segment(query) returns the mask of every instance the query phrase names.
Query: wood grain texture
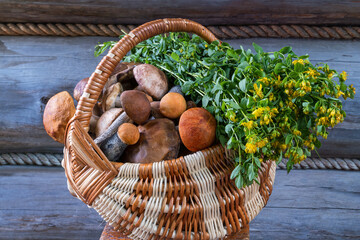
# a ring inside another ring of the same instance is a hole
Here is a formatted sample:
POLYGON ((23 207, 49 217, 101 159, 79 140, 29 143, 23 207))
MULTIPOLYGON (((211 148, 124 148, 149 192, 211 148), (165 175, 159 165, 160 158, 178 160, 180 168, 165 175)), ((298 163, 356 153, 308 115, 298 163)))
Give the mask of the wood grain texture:
POLYGON ((319 0, 315 1, 309 0, 302 1, 290 0, 277 1, 259 0, 250 1, 238 0, 225 1, 221 0, 201 0, 197 1, 185 0, 178 1, 140 0, 121 0, 123 1, 109 0, 92 1, 90 0, 74 1, 66 0, 61 2, 54 0, 42 0, 38 1, 30 0, 26 0, 22 1, 18 0, 4 0, 0 2, 0 22, 28 22, 87 23, 118 24, 141 24, 154 19, 170 17, 175 17, 188 18, 209 25, 219 25, 228 24, 232 25, 241 24, 313 24, 317 25, 332 24, 349 24, 353 25, 360 24, 360 3, 357 1, 345 0, 341 1, 335 0, 319 0))
MULTIPOLYGON (((276 176, 274 188, 268 204, 250 224, 250 230, 251 240, 262 239, 270 240, 275 239, 360 239, 360 234, 360 200, 360 176, 359 172, 352 172, 325 170, 294 170, 288 175, 284 170, 278 170, 276 176)), ((62 168, 37 167, 3 166, 0 170, 0 239, 45 239, 49 240, 56 239, 99 239, 105 224, 97 213, 75 198, 71 196, 66 187, 66 179, 62 168)))
MULTIPOLYGON (((115 38, 97 37, 76 37, 72 38, 54 37, 8 37, 2 36, 0 40, 0 84, 2 91, 0 98, 0 152, 21 151, 35 151, 62 152, 61 145, 55 142, 46 134, 42 124, 42 115, 46 100, 57 92, 66 90, 72 93, 74 87, 78 81, 90 75, 94 70, 96 66, 101 59, 93 57, 94 44, 115 38)), ((228 40, 237 49, 241 43, 245 48, 251 48, 252 42, 256 42, 263 47, 265 51, 274 51, 290 44, 298 55, 309 53, 313 62, 328 62, 331 67, 339 71, 347 71, 349 75, 347 83, 352 84, 360 90, 360 52, 356 50, 360 48, 360 41, 340 41, 293 39, 258 39, 228 40)), ((321 157, 339 157, 360 158, 360 152, 360 94, 357 94, 354 100, 348 100, 344 102, 344 108, 347 113, 347 117, 344 123, 338 125, 331 131, 327 140, 319 152, 321 157)))

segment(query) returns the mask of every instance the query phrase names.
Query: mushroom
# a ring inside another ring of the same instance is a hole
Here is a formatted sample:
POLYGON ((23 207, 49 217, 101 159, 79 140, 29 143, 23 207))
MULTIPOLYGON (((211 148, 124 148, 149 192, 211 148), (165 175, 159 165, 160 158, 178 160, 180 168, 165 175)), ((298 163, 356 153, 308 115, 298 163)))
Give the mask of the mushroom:
POLYGON ((169 91, 169 93, 172 92, 178 93, 182 95, 184 98, 184 93, 182 92, 181 87, 180 85, 175 85, 177 86, 173 86, 169 91))
POLYGON ((133 70, 136 65, 140 65, 138 63, 130 62, 122 62, 118 64, 117 65, 111 74, 106 84, 105 85, 104 89, 106 89, 110 86, 117 82, 121 83, 124 89, 129 90, 127 89, 132 89, 136 86, 136 82, 134 79, 133 70))
POLYGON ((153 98, 149 95, 148 95, 144 89, 139 85, 135 88, 133 89, 136 90, 137 90, 145 93, 147 98, 148 98, 148 99, 150 103, 153 102, 153 98))
POLYGON ((102 143, 100 148, 110 161, 118 161, 120 157, 128 145, 132 145, 137 143, 139 139, 140 136, 138 128, 134 125, 130 123, 123 123, 118 129, 116 133, 102 143))
POLYGON ((54 139, 54 140, 64 144, 65 140, 65 136, 64 136, 66 128, 68 121, 72 118, 75 113, 75 109, 74 102, 71 96, 68 92, 64 91, 57 94, 50 98, 45 107, 43 118, 43 123, 46 131, 48 135, 54 139))
POLYGON ((124 123, 128 123, 129 121, 131 124, 131 120, 125 112, 122 112, 111 124, 103 133, 94 140, 95 143, 100 146, 104 141, 110 137, 117 131, 118 127, 124 123))
POLYGON ((123 91, 122 85, 120 83, 116 83, 112 85, 105 91, 105 92, 102 99, 102 108, 104 112, 112 108, 119 107, 121 107, 120 99, 120 95, 123 91))
POLYGON ((126 148, 122 156, 121 161, 125 162, 140 163, 147 163, 158 162, 165 159, 172 159, 177 157, 179 151, 180 145, 180 139, 175 127, 174 123, 170 120, 165 118, 148 121, 146 124, 138 127, 140 134, 140 139, 135 145, 129 146, 126 148))
POLYGON ((196 103, 190 100, 191 101, 187 101, 186 103, 187 107, 186 109, 194 108, 197 107, 196 103))
POLYGON ((184 97, 181 94, 173 92, 169 92, 171 93, 167 93, 161 100, 160 103, 160 111, 164 116, 169 118, 174 119, 178 118, 186 109, 186 101, 184 97))
POLYGON ((136 90, 129 90, 122 93, 120 98, 122 106, 124 110, 127 114, 134 122, 138 124, 142 124, 146 122, 148 119, 150 115, 151 107, 150 108, 150 103, 146 96, 143 92, 136 90))
POLYGON ((121 108, 113 108, 107 111, 102 115, 101 116, 97 122, 96 128, 95 129, 95 133, 96 137, 98 137, 103 134, 106 130, 118 117, 123 111, 123 109, 121 108))
POLYGON ((179 131, 181 139, 186 148, 192 151, 198 151, 206 148, 212 145, 215 139, 216 129, 216 121, 214 117, 208 111, 203 108, 195 107, 197 108, 192 108, 186 111, 181 115, 179 123, 179 131))
POLYGON ((74 89, 73 94, 74 99, 78 102, 79 102, 80 98, 82 95, 86 85, 88 82, 89 78, 85 78, 83 79, 77 83, 74 89))
POLYGON ((136 66, 133 71, 136 82, 143 88, 146 93, 157 100, 160 100, 165 94, 168 90, 168 81, 165 74, 159 69, 152 65, 148 64, 142 64, 137 66, 136 66))
POLYGON ((160 101, 154 101, 150 103, 151 109, 151 113, 152 117, 156 118, 154 119, 160 118, 164 118, 164 115, 161 114, 160 109, 160 101))

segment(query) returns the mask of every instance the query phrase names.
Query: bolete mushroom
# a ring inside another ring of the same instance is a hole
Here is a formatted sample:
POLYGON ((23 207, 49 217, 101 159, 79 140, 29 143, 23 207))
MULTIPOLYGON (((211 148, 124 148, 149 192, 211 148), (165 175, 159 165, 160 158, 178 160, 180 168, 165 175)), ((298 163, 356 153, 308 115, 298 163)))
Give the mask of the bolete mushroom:
POLYGON ((80 98, 82 95, 86 85, 88 82, 89 78, 85 78, 83 79, 77 83, 74 89, 73 94, 74 99, 78 102, 79 102, 80 98))
POLYGON ((106 89, 110 86, 117 82, 120 82, 125 90, 132 89, 136 87, 136 82, 134 79, 133 70, 136 65, 140 65, 138 63, 130 62, 122 62, 118 64, 117 65, 111 74, 106 84, 105 85, 104 89, 106 89))
POLYGON ((187 108, 188 109, 197 107, 196 103, 190 100, 191 101, 188 101, 186 102, 187 108))
POLYGON ((95 129, 95 133, 96 137, 98 137, 105 132, 108 127, 118 118, 123 111, 123 109, 121 108, 114 108, 110 109, 103 114, 101 116, 97 122, 96 128, 95 129))
POLYGON ((180 146, 180 139, 175 127, 174 123, 170 120, 165 118, 147 121, 147 123, 138 127, 140 134, 140 139, 135 145, 129 146, 126 148, 122 156, 121 161, 125 162, 140 163, 147 163, 158 162, 162 160, 176 158, 178 154, 180 146))
POLYGON ((159 100, 165 95, 168 90, 168 81, 166 75, 159 69, 152 65, 148 64, 142 64, 137 66, 136 66, 133 71, 135 80, 144 90, 149 95, 157 100, 159 100))
POLYGON ((102 99, 102 108, 104 112, 109 110, 109 109, 117 107, 117 108, 121 107, 120 96, 120 95, 123 91, 122 85, 120 83, 116 83, 112 85, 105 91, 105 92, 102 99))
POLYGON ((208 111, 203 108, 196 107, 191 109, 187 110, 181 115, 179 123, 179 131, 181 139, 186 148, 192 151, 198 151, 206 148, 212 145, 215 139, 216 129, 216 121, 214 117, 208 111))
POLYGON ((128 145, 131 145, 136 144, 139 139, 140 136, 138 128, 134 125, 130 123, 123 123, 118 129, 116 133, 102 143, 100 148, 110 161, 118 161, 120 157, 128 145))
POLYGON ((150 103, 146 96, 143 92, 136 90, 129 90, 123 92, 120 97, 122 107, 127 114, 134 122, 138 124, 142 124, 146 122, 148 119, 150 115, 151 107, 150 108, 150 103))
POLYGON ((164 115, 161 114, 160 109, 160 101, 154 101, 150 103, 151 109, 151 114, 155 119, 160 118, 164 118, 164 115))
POLYGON ((172 92, 178 93, 182 95, 183 97, 184 95, 184 94, 181 89, 181 86, 180 85, 176 85, 172 87, 169 91, 169 93, 172 92))
POLYGON ((122 112, 111 124, 102 134, 95 139, 94 140, 95 143, 100 146, 105 140, 109 138, 116 132, 120 125, 124 124, 122 123, 126 123, 131 122, 131 120, 125 112, 122 112))
POLYGON ((184 97, 181 94, 173 92, 169 92, 171 93, 167 93, 161 100, 160 103, 160 110, 161 114, 168 118, 175 119, 179 117, 186 109, 187 105, 186 106, 186 101, 184 97))
POLYGON ((72 118, 75 113, 75 109, 74 102, 71 96, 68 92, 64 91, 57 94, 50 98, 45 107, 43 118, 43 123, 46 131, 48 135, 54 139, 54 140, 64 144, 65 140, 65 136, 64 136, 66 128, 68 121, 72 118))

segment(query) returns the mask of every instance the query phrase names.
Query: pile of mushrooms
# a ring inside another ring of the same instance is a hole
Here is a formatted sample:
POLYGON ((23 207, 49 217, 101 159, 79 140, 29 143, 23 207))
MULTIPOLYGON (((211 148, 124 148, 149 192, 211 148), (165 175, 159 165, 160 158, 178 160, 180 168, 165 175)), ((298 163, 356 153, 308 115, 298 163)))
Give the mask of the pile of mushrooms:
MULTIPOLYGON (((166 75, 159 69, 152 65, 121 62, 118 65, 108 80, 98 101, 95 105, 90 122, 89 134, 99 146, 110 161, 117 162, 149 163, 169 159, 174 159, 183 154, 204 149, 212 145, 215 140, 216 122, 214 118, 207 110, 197 107, 193 101, 186 100, 180 86, 170 86, 166 75)), ((52 106, 47 106, 44 113, 44 126, 54 139, 54 128, 60 128, 53 124, 57 120, 51 119, 51 115, 46 109, 52 110, 52 106)), ((85 78, 76 85, 73 95, 75 100, 79 102, 89 78, 85 78)), ((59 115, 64 116, 62 121, 68 121, 75 110, 73 102, 71 106, 64 110, 60 105, 56 109, 59 115)), ((71 103, 70 96, 63 94, 67 102, 71 103)), ((56 125, 66 126, 67 122, 56 125)), ((59 141, 64 142, 63 137, 59 141)))

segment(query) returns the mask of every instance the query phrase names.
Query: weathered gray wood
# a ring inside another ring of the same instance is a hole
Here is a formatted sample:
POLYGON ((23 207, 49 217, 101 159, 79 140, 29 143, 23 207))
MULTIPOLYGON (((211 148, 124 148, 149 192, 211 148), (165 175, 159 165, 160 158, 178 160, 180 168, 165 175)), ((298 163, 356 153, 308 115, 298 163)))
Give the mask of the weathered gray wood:
POLYGON ((61 152, 61 144, 55 142, 47 135, 43 128, 42 117, 44 107, 47 100, 52 96, 58 92, 66 90, 72 95, 73 89, 77 82, 86 77, 90 76, 101 59, 93 57, 93 51, 94 47, 99 41, 103 41, 110 38, 87 37, 83 38, 79 37, 75 38, 34 37, 0 37, 0 85, 2 89, 0 97, 0 151, 8 152, 19 149, 26 151, 36 150, 61 152))
MULTIPOLYGON (((61 38, 55 37, 0 37, 0 85, 2 89, 0 97, 0 152, 19 151, 50 151, 61 152, 61 145, 55 142, 45 133, 42 123, 42 113, 45 100, 58 92, 65 90, 71 92, 77 81, 90 75, 94 70, 101 58, 93 58, 93 50, 95 43, 114 38, 92 37, 61 38)), ((279 50, 283 46, 291 45, 296 53, 301 54, 309 53, 313 62, 328 62, 331 67, 339 71, 347 71, 349 75, 347 83, 351 83, 360 90, 360 41, 342 41, 287 39, 243 39, 229 41, 235 48, 241 44, 246 48, 250 48, 252 42, 258 43, 267 51, 279 50)), ((354 100, 347 100, 344 104, 344 108, 348 115, 344 123, 340 124, 332 130, 320 153, 321 157, 351 157, 356 158, 360 157, 360 96, 358 93, 354 100)))
POLYGON ((340 1, 336 0, 320 0, 314 1, 310 0, 300 1, 293 0, 275 1, 257 0, 251 1, 237 0, 233 1, 211 0, 202 0, 198 1, 186 0, 177 1, 141 0, 124 0, 120 1, 112 0, 90 1, 91 0, 75 1, 66 1, 46 0, 38 1, 30 0, 22 1, 16 0, 6 1, 0 1, 0 22, 37 22, 91 23, 134 24, 141 24, 148 21, 160 18, 173 17, 190 18, 204 24, 283 24, 360 24, 360 6, 359 2, 347 0, 340 1))
MULTIPOLYGON (((360 188, 360 172, 353 172, 322 170, 294 170, 288 176, 286 171, 281 170, 277 172, 273 193, 267 205, 250 224, 250 235, 252 240, 259 239, 355 239, 360 238, 360 188)), ((2 166, 0 170, 0 239, 99 239, 103 228, 105 224, 94 210, 87 208, 85 204, 70 195, 66 187, 66 180, 62 168, 36 167, 18 167, 2 166)))

